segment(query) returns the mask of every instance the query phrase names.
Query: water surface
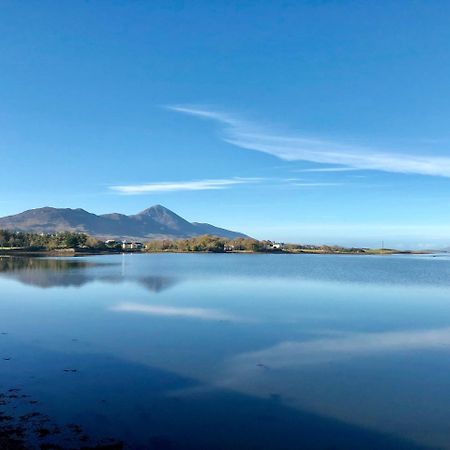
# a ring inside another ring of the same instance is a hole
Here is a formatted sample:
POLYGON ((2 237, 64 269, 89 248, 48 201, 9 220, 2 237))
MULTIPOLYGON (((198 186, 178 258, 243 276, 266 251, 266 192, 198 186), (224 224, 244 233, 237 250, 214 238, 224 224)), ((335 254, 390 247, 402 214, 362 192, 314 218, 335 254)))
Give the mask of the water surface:
POLYGON ((130 449, 387 449, 450 448, 450 259, 446 256, 381 256, 183 254, 127 255, 61 259, 0 258, 0 429, 7 438, 26 443, 26 448, 36 448, 45 443, 67 448, 93 447, 110 441, 130 449))

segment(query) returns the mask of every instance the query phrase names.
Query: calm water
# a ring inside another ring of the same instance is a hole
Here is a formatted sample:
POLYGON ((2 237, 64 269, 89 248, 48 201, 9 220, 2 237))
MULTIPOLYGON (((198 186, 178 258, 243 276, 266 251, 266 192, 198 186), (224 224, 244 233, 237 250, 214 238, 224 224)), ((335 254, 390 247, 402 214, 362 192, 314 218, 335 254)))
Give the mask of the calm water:
POLYGON ((41 443, 57 444, 64 448, 92 447, 101 443, 122 441, 127 449, 389 449, 450 448, 450 258, 443 256, 393 256, 253 255, 166 254, 101 256, 71 259, 0 259, 0 447, 14 438, 29 448, 38 448, 41 443))

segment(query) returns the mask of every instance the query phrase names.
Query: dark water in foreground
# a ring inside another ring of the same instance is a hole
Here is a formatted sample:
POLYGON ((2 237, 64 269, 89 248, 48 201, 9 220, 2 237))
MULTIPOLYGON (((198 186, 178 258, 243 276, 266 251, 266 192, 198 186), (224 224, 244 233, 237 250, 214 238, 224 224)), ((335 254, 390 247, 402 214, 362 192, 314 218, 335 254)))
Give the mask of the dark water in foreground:
POLYGON ((450 448, 450 261, 448 257, 410 256, 244 255, 164 255, 102 256, 72 259, 0 259, 0 448, 7 448, 14 439, 18 448, 90 448, 108 443, 114 448, 149 449, 389 449, 450 448))

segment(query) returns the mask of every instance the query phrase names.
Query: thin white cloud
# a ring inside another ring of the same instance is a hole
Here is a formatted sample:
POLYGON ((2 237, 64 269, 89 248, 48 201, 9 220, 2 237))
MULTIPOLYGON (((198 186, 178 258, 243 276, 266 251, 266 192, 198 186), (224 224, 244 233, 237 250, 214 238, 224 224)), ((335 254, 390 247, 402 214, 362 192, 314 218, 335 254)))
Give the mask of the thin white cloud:
POLYGON ((228 321, 238 321, 240 320, 236 317, 221 310, 213 309, 186 307, 178 307, 162 305, 150 305, 135 303, 122 303, 111 308, 111 311, 143 314, 147 315, 171 317, 178 317, 195 319, 219 321, 223 320, 228 321))
POLYGON ((231 179, 221 179, 203 180, 189 181, 167 182, 147 183, 143 184, 110 186, 111 190, 118 192, 122 194, 135 195, 158 192, 196 191, 207 190, 217 190, 229 188, 231 186, 242 184, 253 183, 259 181, 259 179, 253 178, 233 178, 231 179))
POLYGON ((340 172, 344 172, 355 171, 360 170, 360 169, 352 167, 327 167, 323 168, 314 168, 298 169, 293 172, 297 172, 316 173, 340 172))
POLYGON ((343 183, 335 183, 329 182, 331 183, 323 182, 295 182, 290 184, 290 186, 303 187, 329 187, 342 186, 345 184, 343 183))
POLYGON ((222 123, 235 127, 239 127, 243 124, 242 120, 230 114, 225 113, 206 109, 202 109, 195 106, 193 107, 189 106, 177 105, 170 105, 166 107, 173 111, 174 111, 191 115, 207 119, 215 120, 222 123))
POLYGON ((192 106, 175 105, 167 108, 174 111, 216 121, 224 126, 222 138, 224 141, 241 148, 257 151, 269 154, 286 161, 308 161, 316 163, 341 165, 355 169, 374 170, 397 173, 450 177, 450 157, 407 154, 376 149, 368 146, 364 146, 301 135, 283 135, 270 133, 233 115, 204 108, 192 106))

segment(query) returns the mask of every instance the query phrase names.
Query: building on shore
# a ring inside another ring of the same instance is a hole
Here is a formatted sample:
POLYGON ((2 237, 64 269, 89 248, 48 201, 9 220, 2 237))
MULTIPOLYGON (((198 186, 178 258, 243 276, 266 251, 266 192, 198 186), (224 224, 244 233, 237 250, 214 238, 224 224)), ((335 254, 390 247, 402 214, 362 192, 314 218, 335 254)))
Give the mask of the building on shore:
POLYGON ((122 240, 122 249, 125 250, 139 250, 143 248, 144 247, 143 243, 139 242, 132 241, 128 241, 124 240, 123 242, 122 240))

